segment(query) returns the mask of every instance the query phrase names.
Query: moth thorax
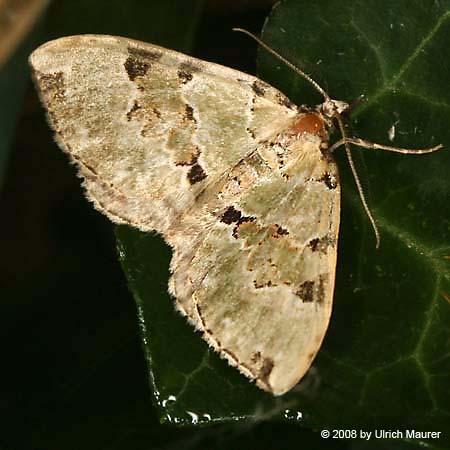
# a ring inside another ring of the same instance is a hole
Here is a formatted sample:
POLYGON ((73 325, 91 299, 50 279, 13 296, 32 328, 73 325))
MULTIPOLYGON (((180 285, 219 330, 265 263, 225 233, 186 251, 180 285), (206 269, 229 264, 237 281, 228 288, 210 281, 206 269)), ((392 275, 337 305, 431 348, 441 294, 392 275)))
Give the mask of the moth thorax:
POLYGON ((316 112, 309 112, 307 113, 301 113, 296 116, 292 125, 290 131, 294 135, 311 134, 319 136, 323 140, 327 139, 328 135, 326 129, 326 124, 321 114, 316 112))
POLYGON ((322 114, 326 117, 331 119, 337 116, 339 116, 345 111, 349 109, 349 104, 343 101, 330 99, 324 102, 324 103, 320 105, 319 109, 322 114))

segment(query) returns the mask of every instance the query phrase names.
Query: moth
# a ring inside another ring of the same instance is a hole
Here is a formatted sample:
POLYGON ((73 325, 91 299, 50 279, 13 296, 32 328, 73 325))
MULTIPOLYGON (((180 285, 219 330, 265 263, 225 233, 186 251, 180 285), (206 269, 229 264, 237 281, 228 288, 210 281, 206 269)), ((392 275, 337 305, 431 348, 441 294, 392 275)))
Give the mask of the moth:
MULTIPOLYGON (((332 153, 337 146, 353 144, 408 153, 412 151, 373 144, 346 135, 340 114, 348 108, 347 103, 331 99, 321 87, 300 70, 295 69, 323 94, 325 102, 314 109, 296 106, 281 92, 259 79, 238 71, 153 45, 119 37, 98 35, 63 37, 40 46, 29 58, 35 82, 58 143, 78 167, 88 199, 114 222, 161 234, 173 251, 169 292, 175 299, 176 307, 203 336, 207 343, 233 366, 263 389, 277 396, 289 391, 307 372, 322 343, 331 315, 335 276, 340 215, 340 188, 338 171, 332 153), (336 122, 344 135, 334 146, 329 146, 329 130, 336 122)), ((437 150, 438 146, 413 152, 422 153, 437 150)), ((363 197, 364 207, 374 223, 363 197)))

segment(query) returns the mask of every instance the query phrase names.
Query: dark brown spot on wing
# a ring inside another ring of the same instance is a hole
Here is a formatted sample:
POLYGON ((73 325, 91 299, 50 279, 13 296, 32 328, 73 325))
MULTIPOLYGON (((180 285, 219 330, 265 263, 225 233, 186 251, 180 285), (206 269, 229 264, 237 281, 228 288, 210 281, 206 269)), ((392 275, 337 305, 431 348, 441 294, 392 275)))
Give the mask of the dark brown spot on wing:
POLYGON ((295 294, 301 298, 303 302, 313 302, 314 300, 314 282, 312 281, 305 281, 299 288, 295 294))
POLYGON ((129 55, 138 59, 141 59, 151 61, 155 61, 159 60, 162 56, 162 52, 155 49, 152 50, 139 48, 130 46, 129 45, 128 50, 129 55))
POLYGON ((324 300, 325 290, 325 285, 326 275, 321 275, 313 281, 309 280, 302 283, 295 293, 303 302, 315 302, 320 303, 324 300))
POLYGON ((238 226, 242 224, 242 223, 251 222, 255 221, 255 218, 250 216, 243 216, 241 212, 232 206, 229 206, 223 214, 220 221, 229 225, 236 222, 236 226, 233 231, 233 235, 237 230, 238 226))
POLYGON ((251 86, 256 95, 263 97, 265 94, 266 90, 266 86, 261 82, 257 80, 255 80, 252 84, 251 86))
POLYGON ((258 282, 257 280, 253 280, 253 284, 256 290, 257 289, 258 289, 270 287, 275 287, 279 285, 277 284, 272 282, 272 280, 265 281, 264 283, 258 282))
POLYGON ((334 239, 333 239, 328 235, 326 235, 319 238, 315 238, 311 240, 308 244, 308 245, 311 249, 313 252, 317 252, 326 253, 328 249, 329 246, 333 246, 335 244, 334 239))
POLYGON ((203 169, 198 162, 195 162, 191 167, 188 173, 188 179, 191 184, 194 184, 199 182, 206 178, 207 176, 203 169))
POLYGON ((133 57, 129 56, 125 62, 124 65, 126 71, 130 80, 130 81, 134 81, 137 77, 141 77, 145 75, 150 67, 150 63, 133 57))
POLYGON ((313 252, 317 251, 322 247, 319 247, 319 244, 321 240, 320 238, 315 238, 311 240, 310 240, 309 244, 308 244, 311 249, 313 252))
POLYGON ((338 181, 335 175, 326 172, 322 175, 323 176, 316 181, 322 182, 331 190, 336 188, 338 184, 338 181))
POLYGON ((227 208, 227 209, 223 214, 220 221, 229 225, 240 220, 242 216, 242 213, 238 210, 237 210, 232 206, 231 206, 227 208))
POLYGON ((177 74, 182 84, 186 84, 190 81, 191 81, 193 77, 192 73, 186 71, 180 70, 179 70, 177 74))
POLYGON ((285 235, 289 235, 289 232, 285 229, 282 227, 277 225, 277 227, 278 227, 276 231, 277 235, 281 236, 285 235))
POLYGON ((186 104, 185 107, 185 117, 186 119, 191 121, 195 121, 194 114, 194 110, 190 105, 186 104))

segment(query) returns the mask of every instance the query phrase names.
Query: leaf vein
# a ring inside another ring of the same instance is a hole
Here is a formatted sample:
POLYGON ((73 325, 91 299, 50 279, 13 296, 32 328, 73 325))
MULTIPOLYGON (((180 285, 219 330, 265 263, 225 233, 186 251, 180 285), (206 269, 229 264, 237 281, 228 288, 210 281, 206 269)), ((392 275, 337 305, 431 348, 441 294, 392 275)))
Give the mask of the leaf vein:
POLYGON ((448 11, 442 15, 426 36, 424 36, 410 56, 404 62, 396 73, 391 77, 390 81, 384 84, 378 91, 359 107, 357 111, 355 111, 354 118, 375 103, 388 92, 394 89, 405 73, 436 34, 446 21, 450 20, 450 11, 448 11))

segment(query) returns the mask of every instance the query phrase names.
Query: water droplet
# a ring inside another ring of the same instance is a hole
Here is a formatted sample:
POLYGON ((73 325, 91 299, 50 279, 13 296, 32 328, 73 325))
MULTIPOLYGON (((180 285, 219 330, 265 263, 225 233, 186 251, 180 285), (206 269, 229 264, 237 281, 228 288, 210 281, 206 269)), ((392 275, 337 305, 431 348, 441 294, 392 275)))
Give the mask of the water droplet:
POLYGON ((161 401, 161 406, 163 407, 167 407, 168 404, 171 403, 175 402, 177 400, 175 396, 170 394, 168 398, 161 401))
POLYGON ((199 418, 197 414, 193 412, 189 411, 186 411, 186 412, 191 418, 191 423, 193 424, 197 424, 199 420, 199 418))
POLYGON ((288 420, 290 420, 297 421, 302 420, 303 416, 302 412, 297 410, 293 410, 287 409, 284 412, 284 418, 288 420))

